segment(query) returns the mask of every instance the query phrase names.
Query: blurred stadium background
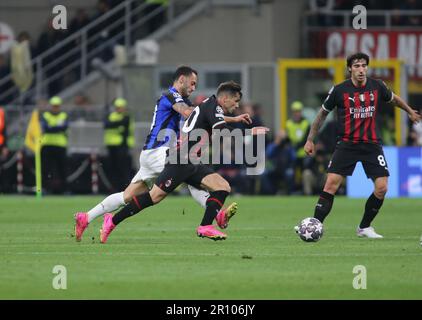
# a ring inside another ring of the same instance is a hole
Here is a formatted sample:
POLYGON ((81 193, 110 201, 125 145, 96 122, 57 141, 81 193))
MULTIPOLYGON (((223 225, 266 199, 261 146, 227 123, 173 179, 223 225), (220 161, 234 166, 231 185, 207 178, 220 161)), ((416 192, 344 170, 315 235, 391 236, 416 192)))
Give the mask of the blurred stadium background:
MULTIPOLYGON (((149 129, 156 99, 169 86, 172 72, 180 64, 189 64, 199 71, 199 85, 191 100, 197 103, 214 92, 219 83, 231 79, 240 82, 244 89, 242 112, 249 112, 256 123, 272 128, 266 147, 278 147, 267 151, 266 172, 261 176, 246 176, 244 165, 222 165, 215 168, 232 183, 234 192, 240 194, 318 194, 324 179, 324 172, 335 143, 332 122, 328 121, 319 138, 317 158, 303 159, 287 129, 287 121, 293 117, 291 106, 295 102, 300 104, 304 118, 311 122, 331 86, 347 77, 344 56, 356 50, 370 54, 372 75, 381 78, 413 107, 422 107, 422 3, 410 0, 357 1, 347 0, 187 0, 151 1, 75 0, 64 1, 42 0, 1 0, 0 5, 0 105, 6 112, 9 154, 0 160, 0 193, 35 193, 34 155, 24 145, 26 129, 33 109, 47 110, 49 98, 58 94, 64 101, 63 108, 70 116, 67 178, 70 194, 108 193, 116 189, 110 177, 114 164, 108 161, 104 140, 103 120, 116 97, 124 97, 135 122, 135 145, 131 150, 131 174, 137 171, 139 153, 149 129), (59 3, 67 8, 67 30, 52 29, 52 8, 59 3), (352 29, 353 7, 359 4, 367 8, 367 30, 352 29), (17 43, 28 43, 30 58, 14 51, 17 43), (20 90, 13 79, 17 79, 26 90, 20 90)), ((389 196, 422 197, 422 131, 420 125, 412 127, 405 115, 391 107, 382 108, 383 138, 390 167, 393 171, 389 196)), ((339 192, 351 196, 366 197, 368 193, 362 185, 349 180, 339 192)), ((361 179, 359 169, 354 179, 361 179)))

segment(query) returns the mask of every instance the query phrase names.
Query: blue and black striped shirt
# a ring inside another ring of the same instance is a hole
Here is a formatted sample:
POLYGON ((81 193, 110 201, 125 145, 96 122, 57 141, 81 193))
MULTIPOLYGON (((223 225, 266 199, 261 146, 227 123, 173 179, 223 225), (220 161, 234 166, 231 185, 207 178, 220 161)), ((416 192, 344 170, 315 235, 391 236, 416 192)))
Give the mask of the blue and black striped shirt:
POLYGON ((167 92, 163 93, 156 103, 152 122, 149 135, 147 136, 143 150, 149 150, 164 146, 170 147, 177 142, 176 141, 179 135, 181 115, 172 108, 175 103, 185 103, 189 105, 192 105, 188 99, 181 96, 173 86, 167 92))

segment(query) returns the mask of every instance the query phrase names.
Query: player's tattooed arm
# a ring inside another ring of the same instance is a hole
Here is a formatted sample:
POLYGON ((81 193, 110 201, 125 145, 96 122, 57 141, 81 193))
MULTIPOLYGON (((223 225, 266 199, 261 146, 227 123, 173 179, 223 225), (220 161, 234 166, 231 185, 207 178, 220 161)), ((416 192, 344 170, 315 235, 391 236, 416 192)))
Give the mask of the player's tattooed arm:
POLYGON ((194 107, 191 107, 186 104, 187 103, 180 102, 178 103, 176 103, 172 106, 174 110, 180 114, 185 118, 188 118, 191 113, 194 109, 194 107))
POLYGON ((328 112, 326 111, 322 108, 321 107, 319 111, 317 114, 315 119, 312 124, 309 134, 307 138, 307 141, 311 141, 313 142, 326 118, 327 118, 328 112))
POLYGON ((394 94, 393 95, 392 103, 396 105, 401 109, 407 112, 408 115, 410 119, 413 123, 416 123, 421 121, 421 116, 418 112, 413 109, 400 97, 394 94))
POLYGON ((329 113, 322 108, 321 108, 312 124, 310 131, 305 144, 304 149, 307 154, 311 156, 315 154, 315 149, 314 140, 318 133, 328 114, 329 113))

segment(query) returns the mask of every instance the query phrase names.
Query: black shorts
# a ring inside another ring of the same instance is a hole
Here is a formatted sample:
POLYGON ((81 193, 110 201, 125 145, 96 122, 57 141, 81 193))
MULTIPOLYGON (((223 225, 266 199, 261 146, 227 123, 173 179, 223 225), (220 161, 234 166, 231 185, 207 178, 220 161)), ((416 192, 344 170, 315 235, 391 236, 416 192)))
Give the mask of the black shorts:
POLYGON ((201 182, 204 177, 211 174, 215 173, 213 169, 210 166, 201 164, 166 164, 163 170, 157 178, 155 184, 161 189, 167 193, 171 192, 184 182, 196 188, 200 189, 201 182))
POLYGON ((341 141, 337 143, 335 151, 329 164, 327 172, 330 173, 335 173, 344 176, 348 176, 352 175, 357 162, 361 162, 367 177, 373 179, 380 177, 389 176, 388 166, 381 146, 377 144, 367 143, 353 143, 341 141))

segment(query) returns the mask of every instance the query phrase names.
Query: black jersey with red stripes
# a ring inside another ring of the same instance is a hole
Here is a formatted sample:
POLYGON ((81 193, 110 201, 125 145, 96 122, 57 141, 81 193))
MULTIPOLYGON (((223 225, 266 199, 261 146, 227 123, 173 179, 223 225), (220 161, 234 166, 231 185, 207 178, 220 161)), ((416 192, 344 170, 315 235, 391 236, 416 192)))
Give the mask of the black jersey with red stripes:
POLYGON ((200 105, 195 108, 185 122, 181 130, 180 139, 177 147, 178 151, 184 153, 184 157, 187 150, 190 158, 198 156, 199 158, 201 155, 200 150, 205 144, 207 148, 211 143, 211 135, 213 129, 220 129, 227 128, 227 125, 224 119, 224 112, 222 108, 218 103, 216 96, 212 94, 212 96, 203 101, 200 105))
POLYGON ((355 86, 350 78, 349 79, 331 88, 322 106, 325 111, 329 112, 337 107, 337 134, 339 140, 357 143, 361 142, 381 144, 381 136, 378 128, 376 118, 383 100, 383 102, 391 102, 394 96, 393 93, 382 80, 370 78, 368 76, 366 83, 360 87, 355 86))

